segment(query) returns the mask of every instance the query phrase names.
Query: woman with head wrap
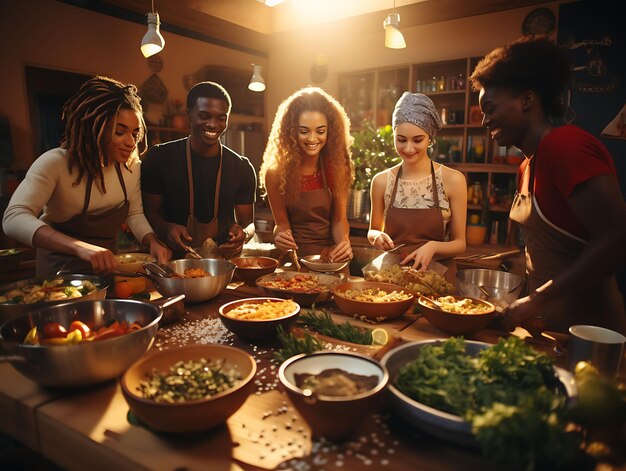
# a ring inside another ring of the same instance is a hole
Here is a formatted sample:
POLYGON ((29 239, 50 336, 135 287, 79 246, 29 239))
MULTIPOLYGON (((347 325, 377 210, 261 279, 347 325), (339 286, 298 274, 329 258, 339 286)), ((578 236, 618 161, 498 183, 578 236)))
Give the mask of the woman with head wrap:
POLYGON ((434 144, 435 137, 442 125, 439 115, 432 101, 424 94, 405 92, 396 104, 392 122, 394 133, 395 149, 403 161, 396 166, 379 173, 373 178, 371 186, 371 211, 368 241, 378 249, 389 250, 400 244, 408 244, 402 251, 403 256, 402 265, 411 262, 414 269, 426 270, 434 257, 449 267, 445 277, 452 281, 455 269, 452 257, 465 252, 465 231, 467 200, 466 180, 463 173, 431 161, 426 150, 434 144))
POLYGON ((276 247, 284 251, 296 248, 300 256, 315 255, 328 252, 327 257, 332 261, 343 261, 352 258, 347 217, 347 202, 349 187, 355 175, 350 152, 350 122, 342 106, 331 96, 320 88, 310 87, 299 90, 286 99, 278 108, 263 158, 263 163, 260 172, 260 180, 265 186, 275 222, 274 234, 276 247))
POLYGON ((591 324, 626 333, 626 318, 622 294, 617 285, 615 273, 626 266, 626 209, 613 159, 607 149, 595 136, 573 125, 556 126, 556 120, 563 116, 564 108, 561 98, 570 78, 570 60, 566 50, 545 37, 526 37, 492 51, 479 62, 470 78, 474 90, 479 92, 479 104, 484 115, 483 123, 500 146, 517 146, 526 157, 519 170, 518 189, 512 204, 509 218, 523 229, 530 294, 511 304, 503 314, 510 325, 542 326, 548 330, 566 331, 573 324, 591 324), (538 316, 545 318, 539 322, 532 318, 538 316))
POLYGON ((83 84, 75 95, 66 102, 63 109, 64 133, 60 146, 44 153, 31 166, 24 180, 15 191, 4 214, 3 227, 7 235, 22 243, 37 248, 36 276, 50 276, 70 262, 79 259, 88 263, 95 272, 108 272, 118 264, 111 250, 122 223, 126 222, 133 233, 159 262, 166 262, 170 257, 172 252, 160 243, 143 213, 140 186, 140 162, 138 156, 138 144, 146 145, 146 130, 139 97, 135 85, 127 85, 106 77, 96 76, 83 84))

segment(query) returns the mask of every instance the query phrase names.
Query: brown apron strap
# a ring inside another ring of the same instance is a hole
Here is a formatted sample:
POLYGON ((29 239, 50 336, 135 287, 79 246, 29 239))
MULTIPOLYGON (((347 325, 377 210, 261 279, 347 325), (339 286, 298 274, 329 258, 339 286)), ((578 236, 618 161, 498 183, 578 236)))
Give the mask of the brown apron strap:
MULTIPOLYGON (((186 144, 186 155, 188 176, 190 200, 189 205, 189 215, 194 217, 194 188, 192 171, 190 138, 188 138, 186 144)), ((216 182, 216 186, 214 202, 214 206, 213 219, 217 219, 219 206, 219 197, 221 181, 222 161, 222 147, 220 144, 219 160, 219 164, 216 182)))
POLYGON ((433 162, 431 160, 430 164, 431 170, 432 186, 432 190, 433 198, 435 206, 437 209, 441 209, 440 206, 439 198, 438 194, 437 185, 433 162))
MULTIPOLYGON (((84 217, 87 213, 88 207, 90 202, 90 198, 93 181, 93 176, 88 174, 86 185, 86 189, 84 203, 81 214, 84 217)), ((116 171, 124 196, 124 203, 128 202, 127 192, 119 164, 116 161, 114 164, 116 171)))

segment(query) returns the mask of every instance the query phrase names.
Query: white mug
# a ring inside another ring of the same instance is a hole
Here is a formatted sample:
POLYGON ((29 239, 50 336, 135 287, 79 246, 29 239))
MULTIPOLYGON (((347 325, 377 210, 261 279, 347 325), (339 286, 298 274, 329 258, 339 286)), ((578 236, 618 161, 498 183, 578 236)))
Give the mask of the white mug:
POLYGON ((588 361, 597 368, 600 373, 606 376, 615 376, 619 371, 624 354, 624 346, 626 342, 626 337, 619 333, 605 328, 589 325, 575 325, 568 328, 571 336, 567 343, 567 348, 569 355, 568 367, 573 372, 578 361, 588 361))

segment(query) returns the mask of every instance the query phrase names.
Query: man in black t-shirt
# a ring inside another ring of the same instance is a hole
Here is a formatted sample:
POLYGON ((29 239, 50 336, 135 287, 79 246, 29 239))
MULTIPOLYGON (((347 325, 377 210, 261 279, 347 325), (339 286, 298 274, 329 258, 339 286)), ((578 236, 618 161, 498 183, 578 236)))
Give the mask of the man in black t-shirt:
POLYGON ((247 158, 239 155, 220 143, 219 139, 227 127, 231 104, 230 96, 221 85, 211 82, 200 82, 191 89, 187 97, 187 109, 190 121, 191 133, 189 137, 155 146, 143 158, 141 183, 145 215, 161 239, 166 241, 173 250, 180 252, 186 246, 198 247, 208 238, 214 239, 224 256, 229 257, 240 252, 244 243, 254 235, 254 206, 256 186, 256 175, 253 167, 247 158), (219 187, 219 198, 217 202, 217 219, 215 215, 215 195, 219 187))

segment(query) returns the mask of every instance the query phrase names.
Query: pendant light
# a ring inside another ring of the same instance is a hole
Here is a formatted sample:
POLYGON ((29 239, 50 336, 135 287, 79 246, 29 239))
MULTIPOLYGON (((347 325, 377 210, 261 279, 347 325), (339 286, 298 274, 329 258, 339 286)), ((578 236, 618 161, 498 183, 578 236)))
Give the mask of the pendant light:
POLYGON ((265 90, 266 86, 265 87, 265 82, 261 74, 262 66, 253 64, 253 74, 250 82, 248 86, 249 90, 257 92, 261 92, 265 90))
POLYGON ((164 47, 165 41, 159 30, 160 20, 158 12, 154 12, 154 0, 152 0, 152 12, 147 14, 147 18, 148 30, 143 37, 141 44, 141 53, 147 58, 160 52, 164 47))
POLYGON ((385 45, 387 48, 398 49, 406 48, 406 42, 399 28, 400 26, 400 14, 395 12, 395 0, 394 1, 393 10, 385 19, 383 24, 385 32, 385 45))

